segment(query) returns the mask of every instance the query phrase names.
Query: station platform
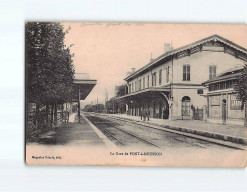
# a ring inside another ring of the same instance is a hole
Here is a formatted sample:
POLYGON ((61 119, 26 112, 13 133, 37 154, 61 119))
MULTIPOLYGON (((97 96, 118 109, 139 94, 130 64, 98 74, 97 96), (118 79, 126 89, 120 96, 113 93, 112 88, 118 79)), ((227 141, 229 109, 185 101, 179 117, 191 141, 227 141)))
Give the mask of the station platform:
POLYGON ((222 140, 231 142, 239 144, 247 145, 247 128, 243 126, 225 125, 216 124, 198 120, 176 120, 172 121, 163 119, 150 118, 149 121, 144 121, 138 116, 132 116, 124 114, 108 114, 108 116, 120 117, 121 118, 139 122, 146 124, 150 124, 152 125, 166 128, 182 132, 187 132, 185 133, 193 134, 210 138, 222 140))
POLYGON ((34 138, 34 142, 39 144, 60 145, 60 144, 65 145, 71 145, 69 146, 78 145, 88 147, 92 146, 93 147, 114 147, 115 145, 99 130, 87 119, 82 115, 81 116, 80 123, 78 123, 78 118, 77 113, 73 113, 70 117, 68 123, 64 123, 61 125, 47 132, 41 133, 40 133, 34 138))
POLYGON ((82 115, 81 114, 80 123, 78 123, 78 118, 77 113, 73 113, 70 117, 69 119, 69 123, 65 124, 64 129, 68 128, 66 129, 70 132, 67 132, 71 135, 69 136, 73 139, 72 143, 75 144, 84 144, 87 146, 107 146, 109 141, 108 142, 108 138, 99 130, 88 120, 82 115))

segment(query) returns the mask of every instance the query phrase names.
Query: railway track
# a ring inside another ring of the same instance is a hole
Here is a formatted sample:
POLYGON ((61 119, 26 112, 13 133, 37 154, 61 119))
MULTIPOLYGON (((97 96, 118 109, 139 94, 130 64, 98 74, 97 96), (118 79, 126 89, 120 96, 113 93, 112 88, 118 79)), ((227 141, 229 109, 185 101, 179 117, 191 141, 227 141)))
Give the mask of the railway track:
POLYGON ((110 123, 105 122, 103 119, 93 116, 89 114, 85 114, 90 121, 101 130, 106 134, 115 140, 117 145, 119 144, 126 147, 129 146, 127 142, 126 144, 126 139, 129 142, 133 141, 133 138, 138 141, 143 143, 146 145, 153 146, 157 148, 161 148, 159 146, 149 141, 144 138, 129 132, 121 128, 115 126, 110 123), (125 138, 125 141, 121 140, 121 138, 125 138), (108 127, 105 127, 106 126, 108 127), (126 135, 123 135, 124 134, 126 135))
POLYGON ((92 123, 99 128, 99 129, 104 131, 104 132, 115 140, 119 143, 121 144, 119 145, 126 146, 128 145, 124 143, 119 139, 115 137, 117 136, 115 136, 107 130, 105 129, 107 128, 105 128, 100 125, 98 124, 100 123, 95 124, 97 123, 92 123))
MULTIPOLYGON (((126 122, 130 124, 133 124, 139 126, 143 131, 147 131, 158 135, 162 135, 163 132, 164 134, 164 130, 158 129, 159 128, 151 129, 147 127, 149 126, 144 126, 143 124, 133 123, 133 121, 129 121, 128 119, 121 119, 113 117, 104 116, 105 118, 115 121, 120 122, 118 121, 126 122), (142 128, 145 127, 144 129, 142 128)), ((179 142, 184 142, 191 145, 192 146, 196 146, 201 148, 205 148, 203 149, 207 148, 203 146, 202 145, 193 143, 183 140, 181 140, 177 138, 172 138, 175 140, 179 142)), ((88 115, 93 116, 95 115, 88 114, 88 115)), ((107 123, 105 123, 108 125, 111 125, 107 123)), ((172 132, 167 132, 170 133, 172 132)))

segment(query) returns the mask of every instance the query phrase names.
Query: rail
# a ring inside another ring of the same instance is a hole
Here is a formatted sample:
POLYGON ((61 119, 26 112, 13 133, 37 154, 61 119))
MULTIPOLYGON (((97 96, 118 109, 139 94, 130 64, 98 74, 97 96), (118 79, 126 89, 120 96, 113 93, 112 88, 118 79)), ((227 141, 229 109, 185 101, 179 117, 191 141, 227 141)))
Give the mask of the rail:
MULTIPOLYGON (((124 133, 137 139, 140 140, 145 143, 149 145, 156 146, 154 147, 160 148, 160 147, 153 143, 139 136, 129 132, 118 127, 115 127, 115 126, 108 123, 102 122, 103 120, 89 114, 89 116, 91 116, 93 120, 90 121, 93 123, 101 129, 106 132, 110 135, 115 139, 119 141, 119 139, 114 136, 105 128, 100 125, 98 124, 100 123, 95 122, 95 118, 97 118, 98 121, 103 123, 108 126, 116 129, 119 131, 124 132, 124 133)), ((121 145, 128 145, 126 144, 125 144, 121 141, 119 142, 123 144, 121 145)))

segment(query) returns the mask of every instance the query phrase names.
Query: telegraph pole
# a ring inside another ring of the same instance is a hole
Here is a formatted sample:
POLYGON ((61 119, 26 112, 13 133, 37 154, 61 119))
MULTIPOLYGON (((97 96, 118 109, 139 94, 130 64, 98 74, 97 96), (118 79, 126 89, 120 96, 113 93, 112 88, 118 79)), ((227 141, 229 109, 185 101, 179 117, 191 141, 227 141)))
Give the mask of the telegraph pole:
POLYGON ((107 115, 108 111, 107 105, 108 99, 108 93, 106 87, 105 89, 105 112, 107 115))

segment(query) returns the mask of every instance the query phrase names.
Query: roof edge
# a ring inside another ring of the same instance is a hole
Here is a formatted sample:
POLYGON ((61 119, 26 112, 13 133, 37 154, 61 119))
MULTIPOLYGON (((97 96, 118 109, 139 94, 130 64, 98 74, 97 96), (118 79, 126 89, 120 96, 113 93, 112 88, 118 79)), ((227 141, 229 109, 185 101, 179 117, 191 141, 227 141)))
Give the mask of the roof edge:
POLYGON ((208 41, 211 39, 218 39, 237 48, 241 50, 247 54, 247 49, 225 38, 217 34, 215 34, 210 36, 199 40, 183 46, 167 52, 162 54, 156 58, 151 62, 150 62, 144 66, 140 68, 136 71, 123 79, 126 81, 127 81, 133 77, 137 74, 150 67, 162 59, 163 59, 172 55, 176 54, 182 50, 184 50, 188 48, 189 47, 193 47, 194 45, 201 44, 206 41, 208 41))

